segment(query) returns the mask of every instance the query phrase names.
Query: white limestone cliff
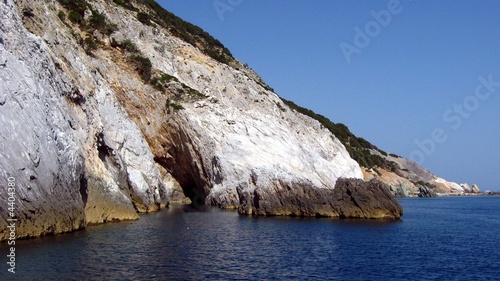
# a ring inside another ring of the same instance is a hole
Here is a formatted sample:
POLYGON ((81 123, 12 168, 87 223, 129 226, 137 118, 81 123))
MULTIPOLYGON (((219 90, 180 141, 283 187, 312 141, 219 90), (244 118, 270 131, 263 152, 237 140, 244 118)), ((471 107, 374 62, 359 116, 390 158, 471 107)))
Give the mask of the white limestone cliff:
POLYGON ((56 1, 0 0, 0 123, 0 205, 0 240, 7 238, 7 177, 16 178, 16 217, 20 222, 17 229, 18 238, 76 230, 92 223, 138 218, 137 212, 151 212, 166 206, 172 193, 179 192, 179 186, 194 199, 227 208, 236 208, 239 203, 237 187, 244 186, 247 191, 265 187, 266 181, 283 181, 291 184, 307 182, 311 187, 333 189, 339 177, 362 178, 361 168, 349 155, 342 144, 316 121, 288 109, 276 94, 263 85, 256 74, 241 65, 239 69, 213 60, 196 48, 171 35, 164 28, 147 26, 136 20, 135 13, 104 0, 89 1, 94 8, 104 13, 109 20, 117 24, 118 30, 113 34, 118 40, 130 39, 153 64, 153 69, 176 77, 179 82, 170 83, 171 90, 160 91, 145 83, 123 56, 122 51, 109 45, 110 37, 95 34, 102 39, 102 46, 89 56, 76 39, 82 32, 76 25, 62 22, 56 14, 65 9, 56 1), (164 106, 183 84, 206 95, 195 99, 180 101, 185 110, 172 111, 164 106), (33 16, 27 17, 20 12, 25 7, 31 7, 33 16))

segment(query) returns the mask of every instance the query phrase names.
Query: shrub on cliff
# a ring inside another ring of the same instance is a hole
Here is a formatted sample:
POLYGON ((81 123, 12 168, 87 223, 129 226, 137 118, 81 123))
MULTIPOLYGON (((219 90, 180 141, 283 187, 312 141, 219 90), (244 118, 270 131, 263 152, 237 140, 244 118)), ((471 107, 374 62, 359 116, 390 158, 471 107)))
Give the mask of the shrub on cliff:
POLYGON ((139 51, 139 50, 136 44, 134 43, 129 39, 125 39, 124 41, 120 42, 116 41, 116 39, 115 38, 111 38, 111 40, 110 45, 115 48, 118 47, 122 49, 131 53, 138 53, 139 51))
POLYGON ((89 55, 93 55, 93 53, 98 47, 99 42, 92 37, 94 36, 88 36, 84 39, 83 44, 83 45, 85 52, 89 55))
POLYGON ((154 13, 150 14, 149 17, 162 26, 170 31, 174 35, 193 45, 198 47, 204 53, 218 61, 226 64, 235 60, 230 52, 220 41, 216 39, 199 27, 183 20, 166 10, 154 0, 136 0, 138 3, 143 4, 151 9, 154 13))
POLYGON ((114 3, 125 8, 129 10, 136 11, 137 9, 130 2, 130 0, 113 0, 114 3))
POLYGON ((59 19, 63 22, 65 22, 66 16, 64 12, 60 10, 58 13, 58 15, 59 19))
POLYGON ((99 31, 104 34, 109 35, 115 31, 119 30, 118 29, 116 24, 110 22, 107 18, 105 14, 95 10, 92 10, 92 13, 88 20, 88 25, 90 29, 94 29, 99 31))
POLYGON ((149 58, 144 57, 140 55, 131 55, 129 58, 130 63, 134 66, 135 69, 141 77, 143 81, 147 82, 151 79, 152 64, 149 58))
POLYGON ((160 91, 163 91, 166 85, 167 84, 172 81, 177 81, 178 83, 178 79, 175 77, 162 72, 160 75, 152 78, 150 84, 156 89, 160 91))
POLYGON ((76 24, 82 24, 83 20, 83 16, 82 16, 78 13, 74 11, 70 11, 68 15, 68 19, 72 22, 76 24))
POLYGON ((169 105, 174 111, 186 109, 180 104, 174 103, 170 103, 169 105))
POLYGON ((64 8, 68 10, 68 19, 73 23, 81 25, 83 21, 85 15, 85 11, 87 8, 88 3, 84 0, 58 0, 58 1, 64 8))
POLYGON ((142 23, 146 25, 150 25, 151 24, 150 19, 150 18, 149 14, 141 12, 138 12, 137 17, 138 20, 142 23))
POLYGON ((59 3, 68 10, 77 13, 83 18, 88 4, 86 0, 58 0, 59 3))
POLYGON ((382 157, 371 153, 370 150, 375 150, 384 155, 388 154, 366 140, 356 136, 350 131, 348 127, 341 123, 334 123, 324 116, 316 113, 309 109, 304 108, 288 100, 281 98, 283 102, 293 110, 317 120, 326 128, 338 138, 346 148, 352 158, 362 166, 367 168, 378 167, 384 168, 393 171, 397 170, 397 165, 394 161, 389 161, 382 157))

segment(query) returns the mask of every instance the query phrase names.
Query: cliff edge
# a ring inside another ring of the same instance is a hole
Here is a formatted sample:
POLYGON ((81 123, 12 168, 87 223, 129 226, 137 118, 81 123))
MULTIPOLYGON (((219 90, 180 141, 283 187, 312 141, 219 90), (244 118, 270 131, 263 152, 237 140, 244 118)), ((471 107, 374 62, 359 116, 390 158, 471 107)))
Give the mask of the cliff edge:
POLYGON ((296 188, 306 182, 308 190, 327 192, 334 190, 339 177, 361 179, 363 175, 359 164, 351 158, 343 144, 319 122, 288 107, 256 73, 233 58, 225 47, 200 29, 181 20, 162 9, 153 1, 8 0, 0 2, 0 78, 2 82, 0 90, 0 196, 0 240, 9 237, 8 219, 17 218, 16 233, 17 238, 73 231, 89 225, 116 220, 138 219, 138 213, 156 211, 167 206, 171 200, 189 200, 194 204, 209 204, 225 208, 239 208, 242 202, 238 187, 245 186, 245 192, 260 192, 281 197, 267 185, 267 180, 296 188), (11 211, 6 203, 12 197, 15 202, 11 211))

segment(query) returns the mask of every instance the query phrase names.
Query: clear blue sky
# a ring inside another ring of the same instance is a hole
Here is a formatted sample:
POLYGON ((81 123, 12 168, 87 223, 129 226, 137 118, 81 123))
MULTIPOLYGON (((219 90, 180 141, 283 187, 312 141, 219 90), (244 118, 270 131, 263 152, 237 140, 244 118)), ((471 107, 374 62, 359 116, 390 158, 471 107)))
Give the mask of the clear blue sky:
POLYGON ((477 183, 481 189, 500 190, 500 1, 418 1, 400 0, 361 1, 235 0, 164 0, 159 2, 168 10, 184 19, 201 27, 227 46, 235 57, 256 70, 279 95, 326 116, 334 122, 344 123, 357 135, 368 140, 382 149, 417 161, 437 175, 456 182, 477 183), (477 77, 483 77, 485 82, 481 83, 477 77))

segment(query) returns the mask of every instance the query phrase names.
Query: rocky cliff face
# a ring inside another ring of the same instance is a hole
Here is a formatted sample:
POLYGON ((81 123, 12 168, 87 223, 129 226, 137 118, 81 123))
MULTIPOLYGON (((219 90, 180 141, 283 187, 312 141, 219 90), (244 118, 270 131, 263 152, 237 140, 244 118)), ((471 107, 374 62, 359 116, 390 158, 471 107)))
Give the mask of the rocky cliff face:
POLYGON ((290 101, 282 100, 293 109, 320 122, 324 126, 331 132, 334 133, 345 146, 349 153, 361 166, 365 180, 377 179, 388 184, 392 193, 398 197, 434 197, 440 195, 461 195, 476 194, 479 192, 479 188, 474 189, 465 184, 460 185, 456 183, 447 181, 436 176, 426 169, 414 162, 394 154, 389 154, 378 148, 366 140, 353 134, 348 127, 340 123, 334 123, 323 116, 290 101))
MULTIPOLYGON (((268 182, 265 188, 258 188, 250 190, 240 186, 238 190, 241 204, 238 210, 241 214, 252 215, 269 215, 302 216, 375 219, 399 219, 404 212, 401 207, 388 192, 389 186, 377 180, 365 181, 358 179, 346 179, 342 178, 337 180, 335 189, 323 189, 315 188, 308 182, 295 183, 279 181, 268 182)), ((259 175, 255 175, 257 182, 259 175)))
POLYGON ((388 184, 392 193, 398 197, 432 197, 450 195, 463 195, 480 193, 479 189, 475 183, 471 189, 468 184, 459 184, 448 181, 435 175, 423 167, 412 161, 395 155, 384 155, 377 151, 371 149, 371 152, 394 164, 391 170, 378 167, 370 169, 363 168, 364 180, 377 179, 388 184))
MULTIPOLYGON (((0 0, 1 17, 0 24, 0 168, 1 202, 8 201, 7 180, 11 176, 16 182, 14 215, 18 220, 16 237, 27 237, 75 230, 89 225, 113 220, 138 219, 137 212, 152 212, 166 206, 171 198, 182 200, 184 194, 196 203, 205 203, 227 208, 237 208, 242 203, 240 186, 248 193, 264 191, 268 194, 275 194, 267 184, 275 181, 287 187, 301 187, 305 182, 310 190, 333 190, 339 177, 363 178, 362 171, 337 138, 318 122, 291 109, 251 70, 235 60, 223 62, 228 56, 201 45, 194 46, 178 38, 158 20, 160 13, 152 10, 142 1, 130 1, 127 8, 105 0, 85 1, 0 0), (149 14, 147 21, 136 19, 139 12, 149 14)), ((7 206, 2 203, 0 213, 0 239, 7 238, 7 206)))

